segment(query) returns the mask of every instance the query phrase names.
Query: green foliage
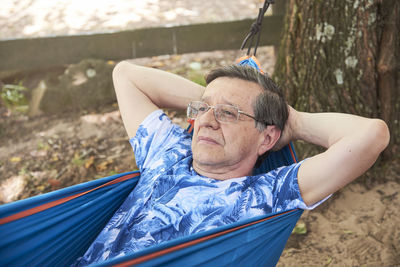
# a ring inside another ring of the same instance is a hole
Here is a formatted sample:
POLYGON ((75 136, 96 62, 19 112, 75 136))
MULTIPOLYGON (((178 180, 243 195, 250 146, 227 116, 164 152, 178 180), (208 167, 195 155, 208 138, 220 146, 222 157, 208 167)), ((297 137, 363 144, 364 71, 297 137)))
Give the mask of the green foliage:
POLYGON ((18 174, 20 175, 24 175, 29 174, 29 171, 26 166, 24 166, 19 170, 18 174))
POLYGON ((200 64, 196 62, 192 62, 191 65, 193 66, 189 67, 180 67, 170 70, 170 72, 186 78, 202 86, 206 86, 205 75, 205 70, 201 68, 201 64, 200 64))
POLYGON ((188 71, 187 75, 190 80, 202 86, 206 86, 206 82, 204 76, 204 74, 200 72, 191 70, 192 71, 188 71))
POLYGON ((37 149, 40 150, 50 150, 50 148, 51 148, 49 144, 45 143, 41 140, 37 143, 37 149))
POLYGON ((7 84, 3 85, 1 92, 1 99, 5 106, 10 109, 18 111, 23 113, 27 111, 28 110, 27 99, 25 95, 28 90, 25 86, 22 85, 22 81, 17 84, 7 84))
POLYGON ((73 164, 78 167, 79 167, 83 166, 85 162, 81 156, 77 153, 75 153, 73 159, 71 160, 72 164, 73 164))

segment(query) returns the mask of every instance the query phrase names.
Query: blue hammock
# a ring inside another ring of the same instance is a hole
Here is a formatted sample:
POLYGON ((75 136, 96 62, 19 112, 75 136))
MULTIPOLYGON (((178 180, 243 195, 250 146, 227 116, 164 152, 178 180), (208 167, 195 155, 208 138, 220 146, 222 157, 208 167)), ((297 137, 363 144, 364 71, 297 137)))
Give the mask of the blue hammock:
MULTIPOLYGON (((140 172, 129 172, 84 183, 67 188, 0 206, 0 266, 68 266, 85 253, 88 248, 129 194, 135 187, 140 176, 140 172)), ((222 266, 226 265, 237 266, 275 266, 296 223, 302 214, 302 210, 297 209, 282 213, 259 216, 199 233, 165 242, 128 255, 103 262, 94 266, 192 266, 196 265, 211 266, 222 266)), ((292 145, 290 144, 279 151, 271 152, 258 169, 254 169, 254 174, 270 171, 281 166, 287 166, 297 161, 292 145)), ((258 65, 254 58, 246 57, 240 61, 248 65, 258 65)))
MULTIPOLYGON (((115 212, 135 186, 140 176, 139 172, 129 172, 92 181, 27 199, 0 206, 0 266, 68 266, 77 258, 83 255, 89 246, 104 227, 115 212)), ((97 266, 111 266, 115 265, 128 266, 137 264, 141 266, 185 266, 199 265, 216 266, 229 265, 272 266, 276 264, 290 234, 303 210, 293 210, 283 213, 257 217, 203 232, 169 241, 126 256, 103 262, 97 266)), ((264 163, 272 169, 284 165, 294 163, 292 148, 288 146, 279 151, 271 153, 264 163)))

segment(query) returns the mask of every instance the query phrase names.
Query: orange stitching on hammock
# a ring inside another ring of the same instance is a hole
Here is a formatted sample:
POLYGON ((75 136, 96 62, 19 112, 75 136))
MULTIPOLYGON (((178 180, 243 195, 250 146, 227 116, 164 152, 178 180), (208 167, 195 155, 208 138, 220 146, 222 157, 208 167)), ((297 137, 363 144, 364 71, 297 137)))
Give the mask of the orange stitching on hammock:
POLYGON ((296 211, 299 209, 294 209, 262 219, 229 229, 207 236, 181 244, 168 248, 146 255, 121 263, 112 266, 119 267, 125 267, 134 265, 139 264, 175 251, 206 241, 235 231, 258 223, 263 222, 276 217, 296 211))
POLYGON ((44 204, 30 209, 25 210, 15 214, 0 219, 0 225, 7 223, 26 217, 37 213, 56 206, 67 202, 71 200, 79 197, 84 195, 101 188, 114 184, 125 181, 134 177, 136 177, 140 175, 139 171, 138 173, 134 173, 122 176, 118 178, 97 187, 84 192, 63 198, 50 202, 44 204))
POLYGON ((288 146, 292 157, 294 161, 294 163, 297 163, 296 156, 295 158, 294 152, 291 145, 289 143, 288 146))

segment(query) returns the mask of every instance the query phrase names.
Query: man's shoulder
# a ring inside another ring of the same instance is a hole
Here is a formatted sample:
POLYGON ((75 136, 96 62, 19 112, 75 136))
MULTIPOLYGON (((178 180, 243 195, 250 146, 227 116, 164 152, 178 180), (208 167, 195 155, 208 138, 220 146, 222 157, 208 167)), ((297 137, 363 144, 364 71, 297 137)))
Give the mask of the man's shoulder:
POLYGON ((152 113, 143 121, 138 130, 135 137, 130 139, 130 142, 134 150, 136 162, 139 168, 139 169, 146 168, 153 169, 160 165, 164 165, 171 166, 181 159, 186 157, 191 154, 191 138, 188 132, 177 125, 173 124, 166 114, 161 110, 157 110, 152 113))
MULTIPOLYGON (((145 143, 149 140, 153 143, 153 138, 160 139, 160 140, 166 138, 171 139, 182 138, 191 138, 190 134, 184 129, 178 125, 173 123, 169 117, 161 110, 156 110, 147 116, 143 122, 140 125, 136 133, 136 136, 130 139, 130 143, 133 145, 134 142, 137 142, 141 144, 145 143)), ((164 143, 167 140, 163 140, 164 143)))
POLYGON ((279 167, 267 172, 254 175, 248 177, 249 180, 249 184, 259 187, 268 187, 272 191, 278 192, 282 190, 298 190, 298 172, 300 165, 301 167, 302 162, 298 162, 287 166, 283 166, 279 167))

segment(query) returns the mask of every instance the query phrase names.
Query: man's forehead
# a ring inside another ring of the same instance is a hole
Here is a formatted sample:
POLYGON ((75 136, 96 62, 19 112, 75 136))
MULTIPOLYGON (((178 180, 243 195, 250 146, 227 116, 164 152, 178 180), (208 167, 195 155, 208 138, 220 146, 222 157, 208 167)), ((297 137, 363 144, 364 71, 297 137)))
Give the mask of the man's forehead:
POLYGON ((228 104, 236 106, 237 104, 233 101, 224 97, 223 95, 219 97, 216 99, 211 96, 203 95, 203 97, 201 99, 202 101, 207 103, 212 104, 212 102, 218 101, 218 104, 228 104))
POLYGON ((252 100, 263 91, 256 83, 243 80, 235 78, 221 77, 211 82, 206 88, 201 100, 210 104, 229 104, 240 107, 251 106, 252 100))

